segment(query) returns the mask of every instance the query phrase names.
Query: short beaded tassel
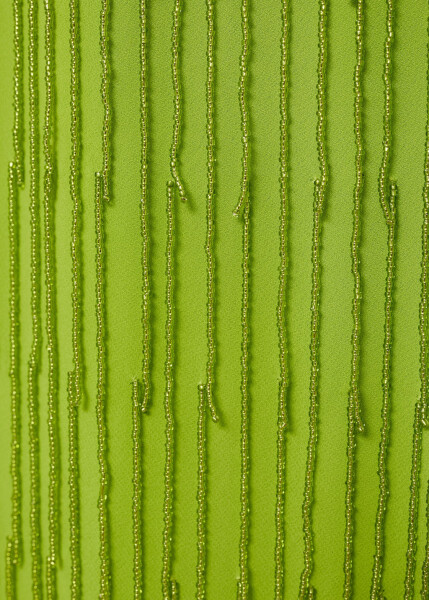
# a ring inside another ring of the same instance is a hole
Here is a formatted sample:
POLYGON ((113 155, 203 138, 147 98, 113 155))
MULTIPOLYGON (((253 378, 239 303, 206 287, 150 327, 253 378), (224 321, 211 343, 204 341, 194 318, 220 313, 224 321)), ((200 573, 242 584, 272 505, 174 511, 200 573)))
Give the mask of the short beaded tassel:
POLYGON ((80 516, 79 493, 79 427, 78 413, 82 394, 82 325, 81 291, 82 281, 81 254, 81 199, 79 183, 79 178, 81 162, 79 129, 81 113, 80 108, 79 47, 79 0, 70 0, 70 56, 71 64, 70 93, 71 125, 70 192, 72 203, 72 221, 71 244, 72 272, 72 333, 73 371, 68 372, 69 464, 69 491, 71 580, 70 591, 72 600, 79 600, 81 596, 80 516))
POLYGON ((319 390, 320 297, 320 276, 321 264, 320 257, 323 211, 325 202, 328 173, 326 150, 326 87, 325 76, 327 57, 327 37, 326 33, 327 7, 327 0, 320 0, 319 7, 319 51, 317 97, 317 145, 321 176, 314 183, 314 211, 312 257, 313 268, 312 275, 311 326, 311 341, 310 345, 311 365, 309 422, 309 436, 305 477, 304 498, 302 510, 304 538, 304 569, 301 575, 299 594, 299 600, 314 599, 315 591, 311 583, 314 559, 313 522, 312 508, 317 442, 319 390))
POLYGON ((248 554, 249 522, 249 470, 250 466, 249 453, 249 393, 248 389, 249 361, 249 321, 248 317, 249 307, 249 270, 250 258, 249 254, 250 228, 249 156, 249 138, 247 96, 249 37, 249 31, 248 0, 242 0, 241 12, 242 16, 242 50, 240 67, 239 104, 240 102, 243 148, 241 194, 233 215, 238 217, 243 207, 243 257, 242 270, 243 276, 242 319, 241 396, 241 470, 240 493, 240 527, 239 550, 239 579, 237 583, 237 600, 249 600, 248 554))
POLYGON ((28 11, 29 59, 29 106, 30 122, 29 129, 30 151, 30 262, 32 341, 28 369, 29 448, 30 458, 30 522, 32 577, 32 590, 33 600, 41 600, 42 596, 41 581, 41 554, 40 477, 39 434, 39 393, 38 386, 39 364, 41 345, 41 304, 40 300, 41 282, 40 256, 41 252, 39 183, 40 179, 39 134, 38 52, 38 0, 29 0, 28 11))
POLYGON ((148 127, 147 84, 146 72, 147 68, 147 15, 146 0, 140 0, 140 21, 141 37, 140 41, 141 79, 140 99, 141 121, 141 224, 142 246, 142 315, 143 337, 143 351, 142 372, 143 390, 142 411, 146 412, 148 407, 150 395, 150 358, 151 352, 150 343, 151 339, 150 332, 150 289, 149 256, 148 207, 148 185, 147 181, 148 161, 148 127))
POLYGON ((387 460, 390 424, 391 384, 392 315, 395 245, 396 221, 396 207, 397 185, 393 180, 388 183, 391 148, 391 50, 393 39, 393 0, 387 0, 387 34, 385 44, 385 62, 384 66, 385 100, 383 156, 379 179, 379 195, 388 231, 388 244, 385 307, 385 333, 382 383, 383 395, 381 436, 378 463, 379 485, 379 494, 375 528, 375 550, 371 588, 371 600, 379 600, 382 596, 382 583, 384 560, 385 517, 388 497, 387 460))
MULTIPOLYGON (((422 262, 420 316, 420 356, 421 404, 422 415, 417 425, 427 427, 428 423, 429 384, 427 372, 428 346, 427 348, 428 322, 429 248, 429 40, 427 50, 427 110, 425 159, 424 172, 423 209, 422 242, 422 262)), ((426 541, 425 556, 422 569, 422 584, 421 595, 424 600, 429 600, 429 485, 428 485, 426 501, 426 517, 427 537, 426 541)), ((412 575, 414 578, 415 566, 414 550, 413 548, 412 565, 412 575)), ((411 511, 410 518, 409 531, 413 526, 411 522, 411 511)), ((417 518, 415 518, 415 527, 417 528, 417 518)), ((412 500, 411 495, 410 504, 412 500)))
POLYGON ((19 251, 19 210, 18 206, 19 188, 24 183, 23 149, 23 20, 21 0, 13 0, 14 49, 13 100, 14 116, 12 134, 14 150, 14 161, 9 163, 8 174, 8 184, 9 266, 9 345, 10 357, 9 362, 11 429, 11 449, 10 470, 12 487, 11 534, 7 539, 6 558, 6 600, 13 600, 17 597, 16 582, 16 568, 21 563, 22 549, 22 533, 21 512, 22 508, 21 493, 22 482, 21 467, 21 398, 20 363, 20 339, 19 312, 20 308, 19 251))
POLYGON ((353 538, 355 513, 354 504, 356 448, 357 433, 364 430, 361 412, 359 370, 360 372, 360 335, 361 323, 360 310, 362 294, 361 290, 360 255, 361 201, 363 182, 363 154, 362 123, 362 85, 363 51, 364 0, 358 0, 356 7, 356 63, 354 75, 354 86, 355 98, 354 107, 356 152, 355 163, 355 179, 353 214, 353 230, 351 246, 352 264, 352 269, 354 280, 354 293, 352 310, 353 320, 351 377, 347 411, 347 465, 346 488, 346 513, 344 569, 344 587, 343 596, 344 600, 351 600, 353 593, 353 562, 354 542, 353 538))
POLYGON ((44 233, 45 245, 44 249, 45 269, 46 304, 46 332, 48 356, 48 409, 49 469, 48 520, 49 526, 49 551, 46 570, 47 596, 48 600, 55 600, 57 596, 56 576, 59 528, 58 511, 59 497, 58 493, 59 473, 60 465, 59 461, 58 420, 57 360, 58 349, 56 327, 56 290, 54 224, 53 219, 54 190, 53 185, 55 150, 53 146, 54 129, 54 8, 52 0, 44 0, 45 14, 45 108, 43 136, 43 144, 45 164, 44 183, 44 233))
POLYGON ((285 480, 286 458, 287 402, 288 374, 287 355, 286 301, 288 256, 287 257, 288 243, 288 108, 289 89, 288 72, 289 50, 289 0, 283 0, 282 4, 281 77, 281 122, 280 189, 281 206, 280 225, 280 279, 277 310, 277 321, 279 337, 280 378, 279 387, 277 441, 277 471, 276 494, 275 523, 276 528, 275 551, 275 584, 274 588, 275 600, 282 600, 284 596, 284 557, 285 535, 285 480))
POLYGON ((207 0, 207 24, 208 28, 207 43, 207 159, 208 163, 207 226, 206 242, 205 246, 207 261, 207 328, 208 356, 206 368, 206 385, 198 384, 198 428, 197 445, 198 449, 197 502, 197 577, 196 596, 197 600, 202 600, 206 599, 206 594, 207 514, 207 444, 206 421, 206 402, 214 422, 218 422, 219 418, 213 400, 215 351, 215 261, 213 249, 214 235, 215 158, 214 119, 214 0, 207 0))
POLYGON ((164 405, 166 425, 166 446, 165 469, 164 473, 165 479, 163 546, 162 565, 162 600, 178 600, 178 589, 177 582, 172 579, 173 540, 174 488, 174 414, 173 410, 174 390, 174 301, 173 297, 174 291, 174 187, 174 181, 169 181, 167 185, 167 220, 168 220, 166 257, 167 261, 166 275, 167 279, 166 302, 167 315, 166 324, 166 339, 165 392, 164 405))
POLYGON ((142 562, 143 558, 142 535, 142 461, 141 434, 141 426, 142 406, 139 382, 135 378, 132 382, 132 423, 133 477, 133 488, 132 509, 133 531, 134 561, 133 569, 134 573, 134 600, 141 600, 143 597, 143 575, 142 562))
POLYGON ((13 161, 9 165, 8 181, 9 191, 9 280, 10 284, 9 301, 10 341, 10 363, 9 368, 12 436, 11 445, 11 462, 10 469, 12 480, 12 535, 7 538, 6 563, 6 600, 13 600, 17 597, 16 586, 16 569, 21 560, 21 470, 20 435, 21 391, 19 370, 20 358, 19 325, 19 234, 17 170, 13 161))

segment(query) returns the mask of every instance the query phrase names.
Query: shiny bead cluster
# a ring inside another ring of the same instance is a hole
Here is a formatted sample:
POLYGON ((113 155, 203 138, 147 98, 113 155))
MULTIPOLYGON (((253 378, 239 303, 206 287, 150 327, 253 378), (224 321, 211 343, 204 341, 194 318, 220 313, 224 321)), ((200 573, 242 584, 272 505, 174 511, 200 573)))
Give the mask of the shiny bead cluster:
POLYGON ((275 519, 276 529, 275 554, 275 600, 282 600, 284 593, 284 557, 285 535, 284 510, 285 480, 285 442, 287 423, 286 399, 288 382, 287 355, 286 306, 287 268, 288 264, 287 251, 288 216, 288 76, 289 42, 289 0, 282 0, 281 81, 280 95, 281 99, 281 152, 280 161, 281 173, 280 180, 281 188, 280 192, 281 200, 280 233, 280 277, 277 319, 279 334, 279 345, 280 371, 277 446, 277 474, 275 519))
POLYGON ((302 509, 304 537, 304 567, 300 581, 299 600, 312 599, 315 594, 311 581, 314 560, 313 555, 314 550, 312 516, 312 508, 315 465, 316 461, 319 385, 320 297, 320 268, 321 224, 325 199, 328 173, 327 169, 326 146, 325 138, 326 134, 326 108, 325 75, 327 59, 327 38, 326 33, 327 5, 326 0, 320 0, 319 7, 319 51, 317 97, 317 145, 321 176, 314 182, 314 209, 312 259, 313 269, 312 273, 311 332, 310 354, 311 360, 309 431, 303 505, 302 509))
POLYGON ((110 82, 110 63, 108 39, 110 9, 109 0, 102 0, 102 4, 100 20, 100 44, 101 48, 102 80, 101 91, 104 113, 102 136, 103 166, 102 170, 103 182, 103 199, 108 202, 110 199, 110 187, 111 157, 110 147, 111 127, 111 117, 110 82))
POLYGON ((198 434, 197 438, 198 456, 198 473, 197 496, 197 592, 196 596, 197 600, 204 600, 206 597, 206 511, 207 464, 206 449, 207 444, 206 431, 206 387, 202 384, 198 384, 198 391, 199 398, 198 411, 198 434))
POLYGON ((364 430, 361 414, 359 384, 360 350, 360 316, 361 294, 361 278, 359 265, 361 200, 363 181, 363 151, 362 128, 362 84, 364 0, 358 0, 356 8, 356 64, 354 78, 355 101, 354 105, 355 111, 356 171, 356 179, 354 193, 353 222, 353 230, 351 247, 352 259, 352 268, 354 280, 354 293, 352 313, 353 317, 352 348, 351 382, 348 402, 347 455, 346 502, 345 554, 344 561, 344 600, 351 600, 353 592, 353 545, 354 511, 355 464, 356 444, 356 433, 364 430))
POLYGON ((383 556, 385 531, 385 517, 388 497, 387 460, 390 424, 391 384, 391 361, 393 284, 395 263, 396 204, 397 188, 396 182, 391 181, 387 189, 387 183, 391 150, 391 71, 392 67, 391 50, 393 39, 393 0, 387 0, 387 34, 385 44, 385 63, 384 67, 385 101, 383 155, 379 181, 379 189, 380 199, 388 230, 388 243, 385 306, 385 334, 383 362, 382 388, 383 392, 381 436, 378 463, 379 485, 379 496, 376 516, 375 549, 371 589, 371 600, 379 600, 382 594, 383 556))
POLYGON ((79 492, 78 429, 78 408, 75 395, 76 393, 75 374, 69 370, 68 375, 68 401, 69 423, 69 499, 70 521, 70 546, 71 568, 71 582, 70 591, 72 600, 77 600, 81 598, 81 569, 80 546, 80 515, 79 492))

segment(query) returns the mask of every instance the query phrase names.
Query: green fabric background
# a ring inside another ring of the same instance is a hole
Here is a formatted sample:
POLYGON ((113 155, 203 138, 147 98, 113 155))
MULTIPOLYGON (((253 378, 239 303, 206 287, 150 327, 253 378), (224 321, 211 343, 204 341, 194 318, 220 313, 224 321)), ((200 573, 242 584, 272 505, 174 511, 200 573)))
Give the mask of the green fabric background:
MULTIPOLYGON (((321 600, 342 597, 344 551, 347 401, 350 377, 353 285, 350 249, 354 176, 353 73, 355 62, 355 4, 350 0, 328 1, 327 142, 330 177, 323 233, 322 268, 319 437, 314 502, 315 565, 313 582, 321 600)), ((280 60, 281 8, 278 0, 250 1, 251 42, 249 92, 251 143, 251 518, 249 562, 253 600, 273 598, 274 572, 277 395, 279 371, 276 313, 279 273, 280 60)), ((113 598, 127 600, 132 597, 132 527, 131 380, 141 373, 141 285, 139 82, 139 9, 137 0, 112 0, 111 24, 114 175, 112 205, 106 208, 108 365, 108 418, 113 598)), ((241 42, 240 0, 216 1, 216 200, 217 336, 216 401, 222 416, 222 425, 208 424, 209 495, 208 530, 208 598, 230 600, 236 597, 239 537, 241 296, 242 226, 231 214, 239 196, 242 151, 238 89, 241 42)), ((393 89, 393 175, 398 181, 398 236, 395 293, 391 446, 388 461, 390 492, 386 525, 385 596, 391 600, 403 597, 413 414, 419 391, 419 316, 423 169, 426 115, 427 1, 396 2, 393 89)), ((176 305, 176 489, 173 575, 179 581, 181 600, 194 597, 196 577, 197 383, 204 381, 207 351, 205 230, 206 172, 206 9, 204 1, 184 0, 181 52, 183 134, 179 160, 190 204, 176 203, 176 305)), ((288 322, 290 376, 289 401, 290 429, 287 438, 285 597, 296 598, 303 561, 302 500, 308 431, 312 208, 314 179, 318 174, 316 138, 317 1, 291 1, 290 65, 290 204, 288 322)), ((369 597, 374 547, 374 523, 378 494, 377 460, 379 443, 387 233, 376 188, 381 155, 384 90, 382 80, 386 9, 385 1, 366 2, 364 94, 365 177, 362 219, 362 401, 367 434, 358 438, 355 549, 355 598, 369 597)), ((144 473, 144 564, 145 598, 160 598, 163 514, 164 420, 166 187, 173 122, 171 67, 172 0, 148 1, 151 267, 152 283, 153 395, 149 414, 143 421, 144 473)), ((82 173, 84 284, 85 402, 80 413, 80 461, 83 598, 97 598, 99 582, 98 535, 98 476, 95 406, 96 385, 94 172, 101 167, 102 104, 100 99, 99 2, 80 1, 83 162, 82 173)), ((70 76, 68 2, 56 2, 56 149, 58 184, 55 206, 57 263, 61 453, 61 564, 58 574, 59 598, 68 598, 70 579, 68 520, 67 371, 72 368, 71 311, 71 202, 68 185, 70 146, 69 80, 70 76)), ((12 158, 13 19, 11 3, 1 0, 0 12, 0 566, 5 564, 6 537, 10 531, 10 416, 9 401, 7 165, 12 158)), ((29 255, 27 6, 24 2, 25 34, 26 188, 20 195, 23 523, 26 555, 18 576, 20 598, 30 599, 28 411, 26 405, 27 364, 31 342, 29 255)), ((47 555, 47 356, 44 336, 40 376, 43 558, 47 555)), ((429 470, 427 436, 424 432, 416 591, 420 590, 425 537, 424 501, 429 470)), ((40 70, 41 120, 44 107, 43 60, 43 9, 40 5, 40 70)), ((4 567, 0 568, 0 597, 4 597, 4 567)))

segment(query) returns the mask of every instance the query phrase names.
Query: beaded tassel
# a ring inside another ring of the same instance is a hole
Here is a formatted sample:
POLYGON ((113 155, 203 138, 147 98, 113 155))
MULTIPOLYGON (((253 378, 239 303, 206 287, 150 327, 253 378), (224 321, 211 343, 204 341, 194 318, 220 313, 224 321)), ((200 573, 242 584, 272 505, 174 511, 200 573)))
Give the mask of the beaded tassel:
POLYGON ((404 596, 405 600, 412 600, 414 596, 415 560, 417 545, 418 510, 419 502, 420 474, 421 461, 422 439, 422 423, 421 419, 422 411, 421 402, 416 402, 413 430, 413 436, 410 492, 409 511, 408 537, 405 588, 405 592, 404 596))
POLYGON ((105 197, 103 193, 103 184, 104 180, 102 172, 97 172, 95 176, 96 186, 95 202, 96 228, 96 309, 97 331, 97 394, 96 411, 98 438, 98 458, 100 473, 100 489, 98 505, 99 511, 100 551, 101 568, 100 579, 100 600, 108 600, 111 594, 110 573, 110 556, 108 514, 108 478, 106 417, 105 413, 106 391, 106 356, 105 333, 105 288, 104 279, 105 257, 104 230, 104 209, 105 197))
POLYGON ((79 493, 78 428, 78 409, 76 397, 76 383, 75 372, 68 372, 68 400, 69 422, 69 495, 70 517, 70 545, 71 567, 71 583, 70 590, 72 600, 77 600, 81 598, 81 569, 80 546, 80 516, 79 493))
POLYGON ((16 567, 21 561, 21 461, 20 442, 21 420, 21 399, 19 367, 20 361, 19 328, 19 236, 18 186, 22 186, 24 181, 23 150, 23 41, 23 25, 22 4, 21 0, 13 0, 14 48, 13 99, 14 116, 12 134, 14 150, 14 162, 9 163, 8 176, 9 204, 9 282, 10 286, 9 301, 10 363, 9 367, 10 385, 11 435, 11 454, 10 469, 12 484, 12 534, 7 539, 6 562, 6 594, 8 599, 16 598, 16 567))
POLYGON ((58 484, 59 470, 58 447, 57 386, 57 346, 55 317, 56 303, 56 295, 53 210, 53 171, 54 151, 52 144, 54 124, 53 120, 54 88, 54 54, 53 7, 52 0, 45 0, 45 76, 46 98, 43 143, 45 163, 44 194, 45 269, 47 345, 48 353, 48 426, 49 448, 49 487, 48 510, 49 534, 49 552, 47 562, 47 594, 48 600, 56 599, 56 579, 58 536, 59 525, 58 520, 58 484))
POLYGON ((277 447, 277 475, 275 521, 276 529, 275 554, 275 600, 282 600, 284 593, 284 552, 285 538, 284 515, 285 473, 286 464, 285 453, 285 446, 287 422, 286 400, 288 381, 287 358, 286 305, 287 265, 288 200, 288 189, 287 185, 288 173, 288 69, 289 47, 289 0, 283 0, 282 8, 281 73, 281 154, 280 158, 281 174, 280 178, 281 188, 280 243, 280 280, 277 313, 277 319, 279 335, 279 342, 280 374, 278 416, 277 447))
POLYGON ((425 556, 422 568, 422 587, 421 594, 422 600, 429 600, 429 481, 428 483, 426 499, 426 516, 427 536, 425 552, 425 556))
POLYGON ((199 403, 198 408, 198 434, 197 438, 198 456, 198 475, 197 498, 197 591, 196 596, 197 600, 204 600, 206 596, 206 529, 207 509, 206 505, 207 483, 207 448, 206 425, 206 386, 203 384, 198 384, 199 403))
MULTIPOLYGON (((405 585, 405 599, 410 600, 414 599, 414 587, 416 563, 418 516, 420 480, 423 426, 427 426, 428 381, 427 374, 427 344, 426 340, 427 330, 428 277, 429 263, 429 247, 428 243, 429 227, 429 44, 428 46, 428 70, 427 74, 428 94, 427 98, 428 104, 426 131, 427 135, 425 153, 425 164, 424 171, 425 179, 423 193, 422 257, 421 296, 419 311, 420 357, 420 377, 421 393, 420 398, 416 405, 416 412, 413 427, 413 447, 411 471, 409 510, 408 537, 405 585)), ((428 581, 423 578, 423 586, 422 597, 429 598, 429 592, 428 581)))
POLYGON ((428 97, 426 133, 427 133, 425 156, 425 166, 424 170, 425 180, 423 194, 423 216, 422 239, 422 287, 420 309, 420 338, 421 350, 420 355, 421 367, 420 371, 421 385, 422 415, 423 425, 427 426, 428 421, 429 401, 429 382, 427 374, 427 358, 428 352, 426 336, 427 332, 427 327, 429 264, 429 44, 428 46, 428 70, 427 74, 428 82, 428 97))
POLYGON ((358 0, 356 11, 356 64, 354 77, 355 105, 356 178, 354 193, 353 224, 353 231, 351 247, 352 257, 352 270, 354 278, 354 293, 352 313, 353 318, 351 380, 347 413, 348 419, 347 444, 346 512, 344 575, 344 600, 351 600, 353 592, 353 551, 354 505, 355 468, 356 452, 356 434, 364 429, 361 414, 359 386, 360 348, 360 316, 361 294, 361 278, 359 265, 361 200, 363 181, 363 151, 362 128, 362 79, 363 57, 363 35, 364 1, 358 0))
POLYGON ((309 432, 303 508, 304 554, 304 569, 301 575, 299 596, 300 600, 308 598, 313 599, 316 593, 310 581, 313 569, 313 556, 314 548, 312 522, 312 508, 317 439, 318 402, 319 398, 319 384, 320 300, 320 268, 321 224, 326 193, 327 177, 326 138, 326 105, 325 78, 327 45, 326 30, 327 6, 325 0, 320 0, 319 9, 319 52, 317 98, 318 109, 317 114, 317 145, 321 175, 314 183, 314 211, 312 257, 313 267, 312 277, 311 328, 311 342, 310 346, 311 362, 309 432))
POLYGON ((102 79, 101 92, 104 111, 102 134, 102 141, 103 163, 102 171, 103 181, 103 198, 107 203, 110 199, 111 152, 110 146, 111 128, 111 115, 112 111, 110 97, 110 67, 109 44, 109 23, 110 11, 109 0, 102 0, 101 4, 100 29, 101 62, 102 66, 102 79))
POLYGON ((79 108, 80 96, 79 65, 78 43, 79 44, 78 0, 70 0, 70 47, 71 69, 70 94, 71 100, 71 148, 70 171, 70 189, 72 204, 72 232, 71 245, 72 267, 72 310, 73 372, 68 373, 69 446, 69 490, 70 524, 71 582, 71 600, 78 600, 81 596, 80 522, 79 495, 79 477, 78 420, 78 406, 81 402, 82 388, 81 341, 81 245, 80 241, 81 223, 81 208, 79 182, 80 158, 80 138, 79 134, 80 112, 79 108))
POLYGON ((167 185, 167 215, 168 223, 166 256, 167 260, 166 274, 167 278, 166 305, 167 310, 166 331, 166 350, 167 356, 165 370, 166 385, 164 403, 166 426, 165 492, 164 503, 163 557, 162 562, 162 600, 171 600, 178 597, 178 590, 177 583, 171 578, 172 566, 173 546, 172 542, 173 538, 174 470, 174 417, 172 405, 173 395, 174 347, 174 323, 173 319, 174 307, 173 293, 174 269, 174 181, 169 181, 167 185))
POLYGON ((375 550, 371 589, 371 600, 379 600, 382 596, 382 581, 384 552, 385 518, 388 495, 387 467, 386 463, 387 459, 390 426, 391 380, 392 307, 393 297, 394 259, 396 223, 396 205, 397 187, 396 182, 391 181, 387 190, 387 185, 391 147, 391 48, 393 40, 393 0, 387 0, 387 35, 385 45, 385 65, 384 69, 385 99, 383 156, 379 180, 379 189, 380 199, 388 230, 388 244, 385 313, 385 332, 382 385, 383 391, 382 418, 381 436, 378 465, 379 483, 379 497, 376 518, 375 550))
POLYGON ((133 452, 133 493, 132 506, 133 528, 134 562, 134 600, 141 600, 143 597, 143 578, 142 563, 143 555, 142 540, 141 536, 142 532, 142 521, 141 517, 142 511, 142 504, 141 500, 142 488, 141 472, 142 468, 141 447, 141 412, 142 408, 140 399, 139 388, 139 384, 137 380, 133 380, 132 385, 132 430, 133 452))
POLYGON ((10 284, 9 301, 10 341, 10 364, 9 368, 10 382, 11 422, 11 458, 10 469, 12 481, 12 534, 7 540, 6 565, 6 596, 8 600, 16 599, 16 567, 21 561, 21 474, 20 467, 21 463, 20 442, 20 378, 19 371, 20 357, 19 334, 19 235, 17 173, 16 165, 12 161, 9 165, 8 181, 9 193, 9 280, 10 284))
POLYGON ((14 38, 14 82, 13 101, 14 111, 13 136, 14 157, 17 179, 17 185, 21 187, 24 183, 24 149, 23 147, 24 139, 23 90, 23 25, 22 6, 22 0, 13 0, 14 38))
POLYGON ((207 230, 205 247, 207 260, 207 327, 208 357, 206 369, 206 385, 200 384, 198 388, 199 400, 198 425, 198 480, 197 503, 197 589, 196 596, 197 600, 204 600, 206 596, 206 545, 207 531, 206 527, 207 513, 206 499, 207 489, 207 443, 205 409, 206 400, 214 423, 219 420, 213 400, 215 349, 215 325, 214 321, 215 299, 214 279, 215 281, 215 262, 213 250, 214 232, 214 168, 215 164, 214 151, 214 9, 214 0, 207 0, 207 22, 208 26, 207 47, 207 147, 208 171, 207 220, 207 230))
POLYGON ((215 262, 213 250, 214 232, 214 168, 215 164, 214 149, 214 64, 214 5, 213 0, 207 0, 208 41, 207 50, 207 147, 208 173, 207 218, 207 230, 205 247, 207 259, 207 294, 208 298, 207 311, 207 332, 208 346, 207 379, 206 389, 208 405, 214 422, 219 421, 213 401, 213 396, 215 352, 214 312, 215 296, 214 282, 215 278, 215 262))
POLYGON ((242 0, 242 33, 243 37, 240 67, 241 71, 239 93, 239 99, 241 111, 243 150, 243 164, 241 194, 239 202, 234 211, 234 216, 238 216, 243 205, 243 263, 242 267, 243 277, 242 320, 241 397, 241 446, 240 521, 239 559, 239 578, 237 586, 237 600, 247 600, 249 596, 248 563, 249 507, 249 408, 248 375, 249 325, 248 321, 249 303, 249 258, 250 206, 248 169, 249 161, 249 140, 247 102, 246 94, 247 90, 249 36, 248 0, 242 0))
POLYGON ((148 137, 147 92, 146 72, 147 68, 146 8, 146 0, 141 0, 140 5, 141 43, 140 53, 141 65, 141 183, 141 223, 142 245, 142 276, 143 280, 142 293, 143 357, 142 371, 143 389, 142 411, 145 412, 148 406, 150 391, 150 308, 149 304, 150 294, 149 265, 149 235, 148 230, 147 181, 148 159, 147 155, 148 137))
POLYGON ((38 0, 29 0, 29 101, 30 123, 29 133, 30 143, 30 206, 31 304, 32 340, 28 371, 29 442, 30 456, 30 520, 32 575, 32 588, 33 600, 41 600, 41 554, 40 539, 41 535, 40 512, 40 470, 39 447, 39 414, 38 381, 41 334, 40 301, 40 248, 41 242, 40 237, 39 214, 40 210, 39 199, 39 181, 40 177, 39 158, 39 103, 37 77, 38 71, 38 51, 37 42, 38 20, 38 0))
POLYGON ((180 142, 181 122, 181 110, 182 103, 180 91, 179 70, 179 49, 180 27, 181 0, 175 0, 173 16, 172 51, 172 73, 174 92, 174 123, 173 140, 171 150, 171 173, 179 192, 182 201, 186 202, 185 190, 178 172, 177 161, 177 153, 180 142))

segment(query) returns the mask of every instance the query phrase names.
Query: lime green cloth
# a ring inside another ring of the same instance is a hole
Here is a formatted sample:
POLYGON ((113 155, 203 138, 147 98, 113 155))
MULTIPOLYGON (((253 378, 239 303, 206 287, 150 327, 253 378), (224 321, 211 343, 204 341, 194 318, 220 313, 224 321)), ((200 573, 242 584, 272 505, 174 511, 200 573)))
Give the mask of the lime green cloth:
MULTIPOLYGON (((314 504, 315 562, 313 582, 320 600, 342 597, 344 552, 347 404, 350 381, 353 283, 350 252, 355 164, 353 71, 355 64, 355 3, 349 0, 328 1, 327 132, 329 182, 322 245, 320 379, 320 414, 314 504)), ((250 524, 249 565, 253 600, 272 599, 274 587, 276 440, 279 364, 276 313, 279 280, 280 150, 280 76, 281 2, 250 2, 251 36, 249 94, 251 161, 251 301, 250 524)), ((141 311, 139 2, 112 0, 111 25, 113 128, 113 202, 106 209, 108 368, 107 414, 113 599, 129 600, 133 595, 131 380, 141 375, 141 311)), ((238 90, 241 43, 241 0, 219 0, 215 3, 216 49, 215 123, 216 149, 216 402, 223 419, 219 426, 208 422, 208 599, 235 599, 238 572, 240 457, 240 390, 242 259, 242 225, 232 214, 240 193, 242 144, 238 90)), ((384 586, 387 599, 403 597, 414 405, 419 395, 419 319, 423 174, 427 97, 427 1, 397 2, 393 59, 393 155, 391 172, 398 182, 397 268, 395 282, 391 441, 388 460, 390 494, 386 522, 384 586)), ((176 203, 176 365, 174 405, 176 424, 175 517, 173 574, 179 583, 181 600, 196 596, 197 383, 204 382, 207 353, 206 324, 206 69, 206 2, 184 0, 180 55, 183 105, 183 135, 178 160, 190 203, 176 203)), ((290 210, 288 304, 287 314, 290 378, 288 401, 290 424, 286 446, 286 500, 285 597, 296 598, 303 564, 302 506, 308 425, 310 362, 310 318, 313 181, 319 172, 316 143, 316 107, 318 2, 291 1, 290 45, 290 210)), ((363 281, 361 390, 366 433, 357 440, 355 556, 355 598, 369 597, 374 549, 374 526, 378 495, 377 465, 380 425, 387 231, 378 197, 378 176, 382 155, 384 86, 382 79, 387 6, 383 0, 366 3, 364 97, 365 182, 362 217, 362 271, 363 281)), ((149 185, 153 395, 148 415, 143 420, 144 488, 144 598, 161 598, 161 577, 165 442, 164 412, 166 191, 173 126, 173 94, 171 74, 172 1, 148 1, 149 185)), ((99 2, 81 2, 82 163, 85 399, 79 418, 83 599, 97 598, 99 589, 98 472, 95 406, 96 393, 94 172, 101 168, 102 103, 100 95, 99 2)), ((71 302, 70 96, 69 3, 56 1, 56 154, 58 178, 55 206, 59 355, 59 417, 61 433, 61 559, 58 575, 59 598, 69 598, 70 572, 68 509, 67 372, 72 369, 71 302)), ((12 159, 13 23, 11 2, 0 4, 0 282, 0 565, 5 565, 6 536, 10 534, 10 402, 9 397, 7 164, 12 159)), ((31 341, 28 140, 28 8, 24 2, 24 34, 26 186, 19 196, 20 244, 23 523, 24 563, 18 570, 19 599, 31 599, 27 369, 31 341)), ((41 482, 44 568, 47 554, 48 443, 47 438, 47 363, 45 321, 43 317, 43 348, 40 368, 41 482)), ((428 440, 424 432, 416 589, 419 593, 426 535, 425 516, 426 481, 429 475, 428 440)), ((43 7, 40 2, 40 121, 44 110, 43 7)), ((0 597, 5 599, 4 568, 0 570, 0 597)))

